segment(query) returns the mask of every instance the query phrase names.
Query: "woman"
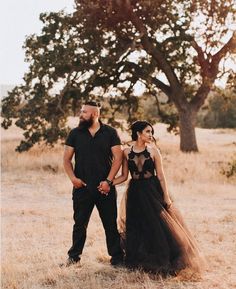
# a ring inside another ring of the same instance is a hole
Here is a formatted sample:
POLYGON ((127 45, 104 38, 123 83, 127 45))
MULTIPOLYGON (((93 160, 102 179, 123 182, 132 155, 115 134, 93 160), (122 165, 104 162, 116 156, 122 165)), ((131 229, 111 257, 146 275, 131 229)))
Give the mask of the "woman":
POLYGON ((122 240, 124 245, 126 266, 132 269, 141 269, 150 272, 166 274, 176 274, 183 269, 190 269, 195 272, 199 272, 201 264, 197 247, 193 238, 190 234, 185 225, 180 214, 174 206, 170 198, 163 169, 160 151, 154 146, 149 146, 153 141, 154 130, 151 124, 145 121, 136 121, 131 127, 134 144, 131 148, 126 148, 123 153, 122 175, 114 179, 113 184, 117 185, 127 180, 130 171, 131 177, 127 191, 122 200, 119 223, 122 240))

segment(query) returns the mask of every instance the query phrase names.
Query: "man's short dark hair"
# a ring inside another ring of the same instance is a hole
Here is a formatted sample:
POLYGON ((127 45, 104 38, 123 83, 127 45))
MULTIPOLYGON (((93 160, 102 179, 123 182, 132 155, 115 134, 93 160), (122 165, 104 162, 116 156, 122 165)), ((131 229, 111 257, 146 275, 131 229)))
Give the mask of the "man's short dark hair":
POLYGON ((88 105, 100 108, 101 106, 102 105, 98 102, 94 101, 87 101, 83 104, 86 105, 88 105))

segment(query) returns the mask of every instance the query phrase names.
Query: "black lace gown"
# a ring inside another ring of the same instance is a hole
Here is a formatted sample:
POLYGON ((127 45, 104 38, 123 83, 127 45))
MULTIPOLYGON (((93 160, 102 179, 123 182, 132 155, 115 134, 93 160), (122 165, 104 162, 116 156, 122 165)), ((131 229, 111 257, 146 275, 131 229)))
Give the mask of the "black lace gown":
POLYGON ((170 274, 175 274, 183 269, 189 268, 199 273, 202 262, 195 241, 186 227, 180 214, 173 204, 168 210, 163 198, 163 191, 159 181, 155 173, 155 165, 147 149, 141 152, 137 153, 132 149, 128 156, 128 165, 131 177, 127 191, 122 199, 120 209, 119 226, 125 253, 125 263, 127 267, 135 269, 140 269, 151 272, 170 274))

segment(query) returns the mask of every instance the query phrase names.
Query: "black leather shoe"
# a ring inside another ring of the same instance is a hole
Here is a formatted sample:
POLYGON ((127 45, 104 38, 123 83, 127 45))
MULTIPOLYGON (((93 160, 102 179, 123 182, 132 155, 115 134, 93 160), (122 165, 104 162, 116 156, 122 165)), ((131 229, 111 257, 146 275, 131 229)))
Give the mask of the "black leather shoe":
POLYGON ((112 257, 110 261, 111 265, 115 267, 120 267, 124 266, 124 263, 123 258, 118 258, 112 257))

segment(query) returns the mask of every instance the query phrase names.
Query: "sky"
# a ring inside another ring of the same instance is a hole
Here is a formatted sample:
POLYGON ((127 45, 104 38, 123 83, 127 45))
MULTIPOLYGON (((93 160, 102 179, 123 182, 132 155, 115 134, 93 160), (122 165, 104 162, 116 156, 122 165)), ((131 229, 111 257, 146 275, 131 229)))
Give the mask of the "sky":
POLYGON ((15 85, 20 84, 24 81, 22 79, 29 65, 24 62, 24 51, 22 48, 26 36, 35 33, 40 33, 42 26, 38 16, 43 12, 58 11, 63 9, 67 12, 73 11, 74 0, 2 0, 0 6, 0 42, 1 40, 0 49, 0 85, 15 85))

